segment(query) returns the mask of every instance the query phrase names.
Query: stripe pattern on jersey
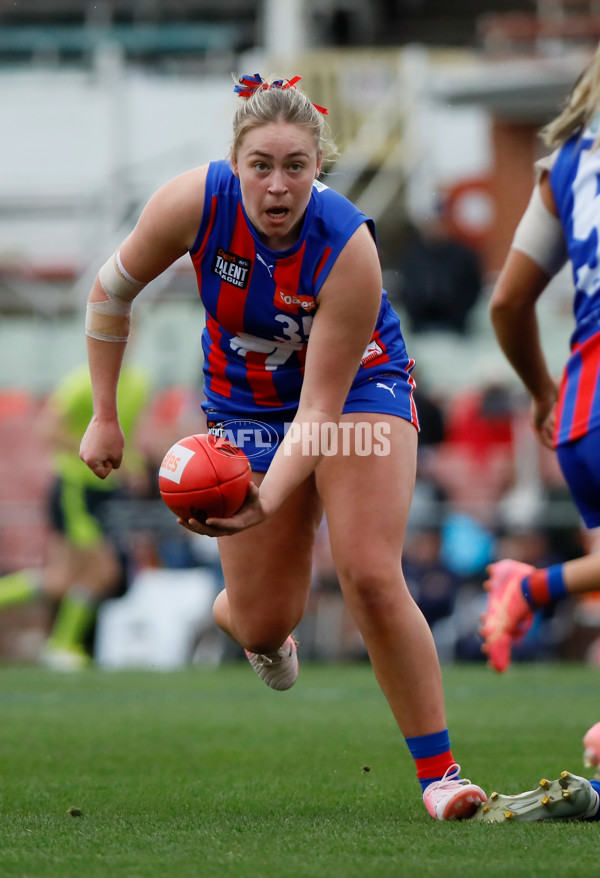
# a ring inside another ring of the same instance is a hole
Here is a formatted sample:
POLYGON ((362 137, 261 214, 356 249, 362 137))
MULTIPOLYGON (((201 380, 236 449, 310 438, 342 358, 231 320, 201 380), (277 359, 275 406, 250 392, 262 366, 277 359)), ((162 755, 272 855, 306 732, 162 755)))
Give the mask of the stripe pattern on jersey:
MULTIPOLYGON (((315 184, 298 241, 287 251, 274 251, 267 247, 249 221, 242 204, 239 183, 226 161, 211 163, 208 169, 204 210, 196 241, 190 252, 206 314, 206 325, 202 340, 207 406, 224 413, 258 414, 270 409, 291 411, 297 407, 302 385, 310 327, 318 304, 318 295, 341 251, 359 226, 366 222, 374 235, 373 223, 342 196, 325 186, 315 184)), ((360 382, 386 368, 401 368, 408 360, 398 320, 383 290, 381 307, 375 331, 357 372, 356 381, 360 382)))
POLYGON ((581 343, 574 343, 571 356, 565 368, 559 394, 556 419, 555 446, 580 438, 597 425, 600 411, 600 332, 581 343))
POLYGON ((600 155, 600 150, 593 148, 600 127, 599 114, 587 130, 574 136, 557 151, 550 172, 550 182, 554 198, 564 232, 567 249, 572 266, 575 294, 573 304, 576 326, 570 341, 570 357, 563 372, 555 421, 554 443, 556 447, 580 438, 600 425, 600 155))

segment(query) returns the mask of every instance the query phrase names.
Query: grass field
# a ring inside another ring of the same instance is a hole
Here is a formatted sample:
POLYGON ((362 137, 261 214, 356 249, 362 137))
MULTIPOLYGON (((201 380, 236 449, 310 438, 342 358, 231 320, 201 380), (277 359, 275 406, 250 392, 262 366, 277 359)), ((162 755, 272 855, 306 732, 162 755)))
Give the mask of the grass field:
MULTIPOLYGON (((213 670, 193 669, 170 673, 93 671, 71 675, 7 666, 0 668, 0 876, 75 878, 159 878, 405 878, 484 876, 587 878, 600 874, 600 823, 505 824, 439 823, 425 813, 411 760, 368 665, 303 665, 296 688, 281 694, 265 688, 244 663, 234 662, 213 670)), ((489 791, 518 792, 536 785, 541 776, 556 777, 564 767, 583 775, 581 738, 587 727, 600 719, 599 676, 593 668, 558 666, 517 666, 500 678, 480 665, 444 668, 452 747, 466 774, 489 791)))

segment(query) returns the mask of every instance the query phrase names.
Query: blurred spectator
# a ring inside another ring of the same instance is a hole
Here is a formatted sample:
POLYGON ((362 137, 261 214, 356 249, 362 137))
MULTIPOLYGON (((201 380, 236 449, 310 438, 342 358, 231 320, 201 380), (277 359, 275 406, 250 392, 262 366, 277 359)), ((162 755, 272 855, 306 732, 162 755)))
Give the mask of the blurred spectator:
POLYGON ((93 625, 98 602, 123 590, 126 579, 126 565, 122 546, 107 536, 107 523, 103 515, 110 501, 123 494, 126 484, 133 485, 146 476, 143 460, 135 450, 134 435, 148 398, 149 386, 144 372, 128 364, 124 365, 119 391, 120 426, 129 440, 129 453, 114 481, 101 483, 78 457, 79 443, 92 415, 91 383, 87 364, 77 368, 63 378, 49 397, 40 414, 38 426, 51 451, 54 477, 48 496, 48 510, 51 532, 45 565, 40 569, 20 570, 0 577, 0 609, 30 602, 42 597, 58 606, 53 627, 42 658, 47 666, 62 670, 80 669, 91 662, 85 641, 93 625))
POLYGON ((363 639, 348 609, 342 594, 331 551, 327 521, 324 517, 318 529, 313 552, 313 572, 307 610, 298 628, 298 637, 310 658, 318 660, 334 660, 368 658, 363 639))
POLYGON ((529 526, 523 526, 519 528, 503 529, 499 530, 496 540, 496 555, 503 557, 508 554, 524 564, 539 564, 543 566, 563 560, 560 554, 555 550, 553 541, 549 538, 549 533, 539 526, 532 522, 529 526))
POLYGON ((407 315, 410 329, 416 333, 428 331, 448 331, 463 334, 468 331, 468 317, 480 297, 483 287, 482 267, 477 253, 464 243, 451 236, 440 210, 435 216, 419 227, 412 227, 407 236, 407 241, 400 262, 400 281, 399 300, 407 315))
POLYGON ((492 530, 484 525, 473 516, 457 512, 450 512, 444 519, 442 530, 441 557, 449 569, 465 580, 470 579, 482 578, 487 564, 493 560, 494 544, 494 538, 492 530))
POLYGON ((514 402, 511 391, 493 379, 478 388, 457 394, 451 401, 446 411, 445 441, 439 448, 434 461, 435 477, 447 495, 450 506, 458 513, 469 515, 489 527, 495 520, 497 504, 514 482, 515 462, 515 449, 513 428, 514 402))
POLYGON ((449 443, 467 450, 470 455, 480 460, 487 460, 498 449, 505 450, 513 447, 513 423, 514 407, 512 393, 506 386, 496 380, 488 380, 475 390, 457 394, 453 400, 447 416, 447 439, 449 443))
POLYGON ((416 383, 415 396, 415 401, 417 408, 420 428, 419 435, 419 454, 423 455, 428 449, 433 449, 439 446, 445 439, 445 412, 442 404, 434 395, 428 386, 426 381, 417 368, 414 368, 412 376, 416 383))
POLYGON ((436 470, 436 455, 445 438, 445 413, 443 407, 430 391, 420 374, 412 373, 416 381, 415 400, 417 407, 420 428, 418 441, 417 469, 415 490, 411 506, 410 521, 414 524, 419 522, 431 524, 440 522, 446 497, 445 492, 437 477, 436 470))
POLYGON ((434 525, 415 528, 409 528, 405 544, 403 560, 403 568, 408 587, 431 628, 438 622, 452 614, 457 594, 461 584, 461 578, 445 564, 440 555, 441 543, 441 535, 440 528, 434 525))
POLYGON ((419 439, 419 452, 439 446, 445 439, 445 418, 443 408, 428 392, 419 381, 415 395, 418 412, 420 428, 419 439))

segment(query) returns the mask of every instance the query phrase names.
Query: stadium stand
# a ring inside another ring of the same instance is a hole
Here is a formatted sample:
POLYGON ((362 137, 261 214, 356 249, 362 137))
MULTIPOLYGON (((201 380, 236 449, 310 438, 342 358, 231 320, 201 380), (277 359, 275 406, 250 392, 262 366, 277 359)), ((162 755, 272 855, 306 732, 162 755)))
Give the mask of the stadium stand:
MULTIPOLYGON (((446 0, 424 0, 420 3, 383 0, 368 5, 356 0, 308 0, 314 44, 305 59, 307 88, 342 121, 343 134, 357 135, 333 184, 365 192, 364 210, 377 219, 380 242, 395 241, 400 223, 406 219, 404 198, 409 181, 421 167, 406 148, 407 118, 392 116, 390 107, 401 106, 402 112, 418 110, 417 104, 401 103, 400 48, 411 42, 429 46, 447 60, 449 46, 482 49, 491 56, 535 58, 544 35, 568 35, 568 46, 585 46, 598 35, 581 29, 592 3, 474 0, 448 4, 446 0), (344 106, 345 93, 370 77, 389 85, 377 107, 368 106, 369 115, 344 106), (376 136, 364 131, 384 117, 388 123, 376 136)), ((0 0, 0 61, 7 69, 28 68, 31 73, 73 69, 92 85, 99 72, 90 59, 98 36, 108 34, 122 48, 124 64, 169 75, 215 73, 226 80, 247 49, 258 50, 261 42, 260 22, 266 5, 248 0, 150 0, 108 0, 82 4, 79 0, 31 0, 26 4, 0 0)), ((38 562, 44 551, 45 529, 41 505, 48 476, 46 453, 33 431, 36 410, 48 386, 80 355, 79 294, 74 286, 91 254, 47 265, 19 264, 14 252, 0 253, 0 312, 5 319, 0 331, 0 569, 7 570, 38 562)), ((458 392, 477 394, 491 374, 509 386, 511 378, 495 345, 487 317, 486 291, 475 309, 470 337, 460 340, 460 363, 457 359, 457 338, 451 333, 426 333, 407 342, 430 389, 442 402, 450 424, 455 424, 458 392)), ((501 108, 502 131, 495 120, 491 139, 493 148, 517 147, 526 171, 514 173, 513 189, 526 191, 522 174, 529 174, 539 117, 523 118, 542 94, 545 107, 558 100, 569 77, 569 67, 549 83, 536 81, 524 106, 518 84, 506 87, 501 105, 482 80, 476 99, 501 108)), ((153 335, 148 345, 162 380, 157 382, 164 392, 198 381, 199 364, 187 354, 194 349, 199 309, 190 279, 180 275, 155 295, 178 311, 177 360, 188 364, 194 374, 177 375, 171 333, 162 349, 153 335)), ((472 448, 444 442, 438 456, 447 476, 446 493, 476 507, 484 488, 493 488, 494 501, 511 488, 519 451, 505 430, 501 445, 502 463, 497 481, 482 483, 479 467, 476 492, 472 448)), ((65 188, 44 198, 38 193, 4 198, 0 218, 12 225, 36 221, 34 239, 65 215, 80 223, 85 211, 97 215, 102 202, 65 188)), ((570 326, 559 288, 551 312, 540 316, 551 359, 562 362, 570 326)), ((485 249, 488 291, 520 206, 511 204, 497 223, 504 236, 492 249, 485 249)), ((121 224, 136 213, 145 188, 139 184, 117 218, 121 224)), ((7 623, 0 618, 0 654, 24 655, 28 650, 6 640, 7 623)), ((491 190, 496 199, 515 194, 502 179, 502 160, 491 190)), ((132 167, 120 164, 111 185, 131 185, 132 167)), ((447 94, 462 106, 473 99, 467 88, 447 94)), ((96 247, 112 235, 94 229, 86 238, 96 247)), ((393 261, 384 265, 393 288, 393 261)), ((417 66, 410 69, 432 75, 434 68, 417 66)), ((359 649, 350 630, 348 651, 359 649)), ((456 70, 459 56, 453 56, 447 69, 456 70)), ((426 153, 422 143, 417 144, 417 159, 426 153)), ((34 618, 35 626, 43 623, 43 615, 34 618)))

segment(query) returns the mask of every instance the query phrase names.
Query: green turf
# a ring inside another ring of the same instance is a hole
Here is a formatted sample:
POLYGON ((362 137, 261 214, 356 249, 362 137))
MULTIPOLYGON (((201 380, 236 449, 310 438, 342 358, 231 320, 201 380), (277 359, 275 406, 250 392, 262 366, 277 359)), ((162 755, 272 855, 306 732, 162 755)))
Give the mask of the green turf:
MULTIPOLYGON (((111 878, 117 876, 160 878, 404 878, 487 876, 586 878, 600 874, 600 823, 501 824, 439 823, 424 811, 411 760, 367 665, 303 665, 296 688, 285 693, 272 692, 259 682, 245 663, 233 663, 214 670, 191 669, 175 673, 89 672, 67 676, 32 668, 0 667, 0 875, 27 878, 111 878)), ((564 767, 583 774, 581 736, 600 716, 598 671, 585 667, 555 665, 513 668, 501 678, 482 666, 444 668, 448 713, 455 757, 462 762, 463 772, 490 791, 517 792, 536 785, 541 776, 556 777, 564 767)))

